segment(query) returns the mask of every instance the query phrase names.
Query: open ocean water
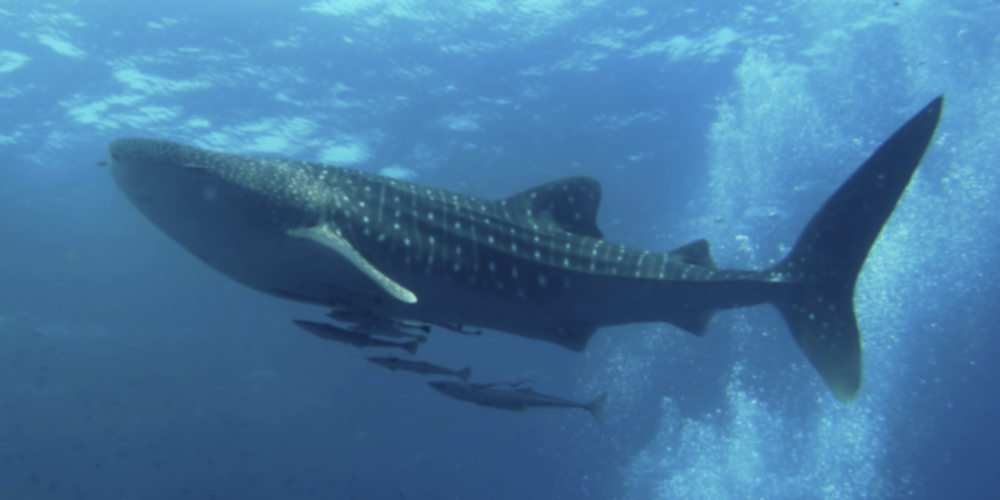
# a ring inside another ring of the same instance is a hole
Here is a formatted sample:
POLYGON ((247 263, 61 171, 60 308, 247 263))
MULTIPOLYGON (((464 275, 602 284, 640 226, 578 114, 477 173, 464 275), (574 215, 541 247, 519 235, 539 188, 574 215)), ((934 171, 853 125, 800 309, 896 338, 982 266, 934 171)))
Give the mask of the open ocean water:
POLYGON ((213 499, 729 499, 998 498, 1000 494, 1000 364, 1000 261, 1000 2, 993 0, 645 0, 171 0, 0 0, 0 499, 208 500, 213 499), (609 240, 662 253, 704 236, 721 267, 764 269, 783 256, 822 201, 894 130, 934 96, 948 94, 943 120, 919 171, 872 251, 857 288, 856 303, 865 349, 865 386, 854 404, 837 402, 813 370, 772 307, 719 313, 704 339, 658 323, 601 329, 585 354, 495 331, 476 337, 434 332, 421 353, 444 366, 473 366, 475 381, 534 379, 538 391, 583 401, 610 393, 603 426, 581 411, 510 412, 469 405, 437 394, 416 375, 393 373, 367 362, 351 347, 322 342, 289 324, 291 318, 318 318, 324 310, 259 294, 212 270, 148 222, 119 192, 102 162, 110 139, 135 136, 172 140, 233 153, 292 158, 345 166, 495 199, 562 177, 592 175, 605 189, 598 222, 609 240))

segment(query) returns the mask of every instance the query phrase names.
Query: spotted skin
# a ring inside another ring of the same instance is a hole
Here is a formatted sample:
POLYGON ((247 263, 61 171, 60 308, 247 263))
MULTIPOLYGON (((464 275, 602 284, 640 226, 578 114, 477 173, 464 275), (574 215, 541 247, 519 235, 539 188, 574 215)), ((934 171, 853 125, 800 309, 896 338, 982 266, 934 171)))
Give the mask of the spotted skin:
POLYGON ((306 162, 232 155, 151 139, 119 139, 109 145, 111 171, 122 191, 152 222, 203 261, 236 280, 263 292, 310 303, 366 311, 378 316, 440 324, 472 325, 548 341, 580 351, 599 327, 640 322, 668 322, 701 336, 715 311, 771 303, 781 311, 806 354, 839 399, 853 400, 861 384, 861 346, 852 304, 854 285, 866 256, 914 172, 935 130, 943 101, 938 98, 901 128, 836 192, 810 224, 787 259, 764 272, 718 269, 703 239, 665 253, 636 249, 605 240, 596 223, 601 191, 596 180, 581 177, 559 180, 501 200, 489 200, 359 171, 306 162))
MULTIPOLYGON (((148 217, 199 257, 235 279, 263 291, 323 305, 349 305, 386 315, 432 322, 476 325, 553 341, 581 351, 596 326, 644 321, 671 321, 671 316, 699 307, 695 303, 665 309, 662 301, 674 292, 661 286, 676 282, 781 281, 777 274, 720 270, 711 263, 707 244, 700 247, 703 262, 694 262, 686 255, 634 249, 604 240, 595 222, 601 187, 591 178, 574 178, 553 182, 503 200, 488 200, 354 170, 304 162, 223 154, 174 143, 141 139, 123 139, 111 143, 112 170, 128 193, 148 217), (373 268, 413 296, 413 300, 395 298, 372 277, 357 277, 358 263, 335 258, 321 245, 305 245, 307 241, 342 240, 373 268), (614 301, 599 289, 623 288, 614 301), (595 314, 601 303, 613 306, 611 311, 595 314), (666 295, 649 300, 647 294, 666 295)), ((733 298, 728 308, 762 302, 733 298)))

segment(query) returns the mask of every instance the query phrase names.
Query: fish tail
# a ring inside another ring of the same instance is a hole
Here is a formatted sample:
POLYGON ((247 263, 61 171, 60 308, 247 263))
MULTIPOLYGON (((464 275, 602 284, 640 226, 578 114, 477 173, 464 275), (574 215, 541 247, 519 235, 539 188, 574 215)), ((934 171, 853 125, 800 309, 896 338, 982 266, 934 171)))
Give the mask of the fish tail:
POLYGON ((585 409, 590 412, 599 423, 603 423, 604 419, 604 411, 607 399, 608 393, 605 392, 599 396, 593 401, 585 406, 585 409))
POLYGON ((472 372, 470 367, 468 367, 456 373, 456 375, 464 382, 467 382, 468 380, 471 376, 472 372))
POLYGON ((420 345, 420 341, 411 341, 399 345, 405 350, 411 354, 415 355, 417 352, 417 350, 420 345))
POLYGON ((835 395, 842 401, 849 402, 856 398, 862 382, 862 354, 861 339, 854 311, 854 288, 868 254, 917 168, 933 136, 942 111, 943 95, 934 100, 893 134, 825 203, 808 224, 788 256, 763 275, 773 281, 791 283, 771 301, 782 315, 801 349, 835 395))

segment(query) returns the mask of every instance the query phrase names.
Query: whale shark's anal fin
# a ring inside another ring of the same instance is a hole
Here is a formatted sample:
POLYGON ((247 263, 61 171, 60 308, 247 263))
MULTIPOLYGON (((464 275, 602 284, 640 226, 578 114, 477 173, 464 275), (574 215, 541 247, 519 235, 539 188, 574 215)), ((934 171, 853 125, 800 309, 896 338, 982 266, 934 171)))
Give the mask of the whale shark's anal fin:
POLYGON ((542 338, 576 352, 583 352, 592 336, 596 333, 598 327, 594 325, 569 323, 550 328, 543 332, 542 338))
POLYGON ((311 228, 288 230, 290 236, 303 238, 311 240, 333 251, 353 265, 372 280, 393 297, 403 302, 412 304, 418 302, 415 294, 385 275, 369 262, 346 240, 324 225, 311 228))
POLYGON ((769 271, 773 280, 792 283, 773 303, 780 311, 804 353, 836 396, 843 401, 855 400, 862 382, 862 351, 860 334, 853 309, 854 289, 865 259, 919 165, 939 122, 944 98, 940 95, 887 139, 853 175, 840 186, 808 224, 788 256, 769 271))

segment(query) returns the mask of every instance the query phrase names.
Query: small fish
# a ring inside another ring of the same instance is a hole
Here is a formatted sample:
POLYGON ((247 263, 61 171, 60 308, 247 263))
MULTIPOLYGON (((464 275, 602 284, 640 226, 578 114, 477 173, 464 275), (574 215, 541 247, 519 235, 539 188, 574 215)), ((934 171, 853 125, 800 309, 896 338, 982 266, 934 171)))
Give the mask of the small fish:
POLYGON ((421 374, 432 375, 444 375, 455 376, 467 382, 471 375, 471 368, 466 368, 462 370, 458 371, 448 369, 424 362, 403 360, 395 357, 369 357, 368 360, 374 363, 387 368, 393 371, 400 370, 409 371, 421 374))
POLYGON ((107 166, 108 164, 108 162, 106 161, 98 161, 97 164, 97 166, 107 166))
POLYGON ((329 324, 300 320, 294 320, 293 323, 311 333, 321 338, 328 340, 333 340, 352 345, 360 348, 371 347, 401 348, 412 354, 416 354, 417 349, 421 343, 415 341, 400 343, 382 340, 364 334, 341 328, 329 324))
POLYGON ((337 321, 348 323, 353 323, 359 325, 386 325, 401 329, 414 329, 429 333, 431 329, 430 325, 403 320, 399 320, 375 315, 367 312, 350 310, 335 310, 329 312, 327 316, 337 321))
POLYGON ((479 330, 467 330, 463 325, 459 324, 440 323, 436 322, 430 322, 434 325, 443 328, 447 330, 466 335, 481 335, 483 331, 479 330))
POLYGON ((511 384, 513 389, 499 389, 494 387, 504 384, 474 384, 447 382, 429 382, 428 385, 446 395, 456 399, 484 406, 521 412, 536 408, 578 408, 588 411, 598 422, 603 422, 603 414, 607 397, 607 393, 602 394, 590 403, 580 403, 541 394, 529 388, 517 388, 517 384, 511 384))
POLYGON ((422 343, 427 341, 427 337, 417 334, 407 332, 388 324, 382 323, 373 323, 369 324, 357 324, 348 328, 352 331, 366 335, 387 337, 412 339, 422 343))
POLYGON ((501 382, 486 384, 471 384, 481 388, 490 388, 502 386, 507 386, 513 389, 518 387, 522 385, 534 383, 534 381, 530 379, 526 379, 515 382, 501 382))

